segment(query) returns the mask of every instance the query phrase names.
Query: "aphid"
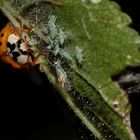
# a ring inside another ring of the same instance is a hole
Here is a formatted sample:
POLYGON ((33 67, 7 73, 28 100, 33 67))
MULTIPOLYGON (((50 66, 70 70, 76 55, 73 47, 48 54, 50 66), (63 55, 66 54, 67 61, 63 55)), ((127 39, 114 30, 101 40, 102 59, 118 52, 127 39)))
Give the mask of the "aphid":
POLYGON ((73 59, 71 55, 70 56, 70 52, 69 54, 66 50, 62 49, 60 49, 59 53, 61 56, 61 57, 65 58, 65 59, 70 61, 71 63, 73 60, 73 59))
POLYGON ((79 66, 80 64, 80 67, 83 63, 83 60, 82 49, 77 46, 76 46, 75 50, 75 54, 76 60, 79 66))
POLYGON ((46 30, 43 28, 42 28, 44 33, 46 32, 49 43, 49 46, 46 48, 50 47, 49 48, 55 56, 56 56, 61 53, 60 51, 66 40, 68 40, 68 33, 65 33, 59 25, 58 26, 56 22, 57 20, 57 19, 55 15, 50 15, 48 18, 47 30, 46 30))
POLYGON ((71 85, 66 72, 65 71, 62 67, 60 63, 60 60, 57 60, 54 64, 57 76, 58 80, 58 81, 63 89, 64 88, 65 88, 66 86, 67 90, 71 90, 71 85))

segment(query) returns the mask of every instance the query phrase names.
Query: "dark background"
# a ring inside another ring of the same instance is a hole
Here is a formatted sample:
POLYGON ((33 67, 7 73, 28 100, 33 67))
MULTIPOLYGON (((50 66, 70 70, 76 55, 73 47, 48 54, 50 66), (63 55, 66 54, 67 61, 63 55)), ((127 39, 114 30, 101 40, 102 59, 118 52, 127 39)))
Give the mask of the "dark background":
POLYGON ((134 1, 130 0, 115 0, 121 7, 122 11, 123 11, 129 15, 133 21, 133 23, 129 26, 131 27, 138 31, 139 33, 140 31, 140 19, 139 12, 140 14, 139 1, 137 0, 132 0, 134 1))
POLYGON ((24 139, 42 140, 46 140, 66 139, 71 140, 75 137, 75 133, 71 128, 72 127, 70 123, 66 119, 66 118, 63 113, 64 106, 60 108, 59 104, 57 101, 57 93, 45 78, 43 82, 41 85, 37 85, 32 82, 28 77, 30 77, 28 75, 24 73, 10 72, 6 71, 6 69, 2 68, 4 69, 0 69, 0 79, 1 83, 0 88, 1 88, 0 101, 0 126, 1 132, 0 139, 21 139, 26 140, 24 139))
MULTIPOLYGON (((16 72, 8 68, 8 66, 0 63, 0 121, 0 139, 4 140, 11 139, 42 140, 59 140, 57 139, 66 140, 77 140, 81 139, 85 140, 94 139, 93 137, 87 137, 90 133, 85 129, 83 127, 80 122, 69 109, 67 105, 55 90, 54 88, 48 81, 43 74, 38 72, 43 82, 39 85, 33 82, 30 78, 28 74, 23 72, 16 72), (81 127, 80 133, 79 131, 79 127, 81 127), (80 137, 83 135, 85 137, 80 137)), ((123 11, 129 14, 133 20, 133 22, 130 26, 140 32, 140 18, 139 14, 140 12, 140 8, 136 6, 139 5, 138 0, 129 1, 127 0, 116 0, 121 6, 123 11)), ((139 108, 140 96, 135 94, 131 99, 132 105, 131 122, 137 136, 139 140, 140 138, 139 130, 140 126, 140 112, 139 108)), ((4 23, 0 21, 0 26, 4 23)))

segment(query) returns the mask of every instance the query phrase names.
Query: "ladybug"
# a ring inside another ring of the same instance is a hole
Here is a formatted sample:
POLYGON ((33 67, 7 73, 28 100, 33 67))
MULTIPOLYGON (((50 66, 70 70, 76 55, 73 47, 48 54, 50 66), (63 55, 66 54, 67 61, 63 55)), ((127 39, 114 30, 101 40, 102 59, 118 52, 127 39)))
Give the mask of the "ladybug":
POLYGON ((35 58, 33 52, 33 51, 30 47, 27 40, 26 41, 26 37, 24 38, 22 37, 22 33, 26 31, 25 30, 21 28, 14 27, 9 21, 3 28, 0 32, 0 60, 1 60, 6 63, 11 65, 13 68, 18 69, 29 69, 37 65, 38 65, 38 61, 37 61, 40 55, 39 53, 35 58))

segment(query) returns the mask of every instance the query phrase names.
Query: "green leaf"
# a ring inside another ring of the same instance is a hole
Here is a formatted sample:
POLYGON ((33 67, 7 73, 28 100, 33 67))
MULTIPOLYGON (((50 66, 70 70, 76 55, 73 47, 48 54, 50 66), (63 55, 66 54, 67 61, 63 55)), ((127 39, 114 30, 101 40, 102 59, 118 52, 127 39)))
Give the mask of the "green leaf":
POLYGON ((1 9, 13 24, 17 25, 17 19, 22 19, 24 25, 29 26, 29 23, 35 24, 34 33, 43 40, 37 48, 37 51, 47 50, 51 54, 41 60, 41 70, 46 73, 46 75, 56 88, 75 113, 95 136, 99 139, 122 139, 132 140, 136 139, 130 124, 130 118, 131 104, 129 103, 127 94, 122 91, 112 79, 113 76, 123 70, 129 65, 135 65, 139 63, 140 57, 138 50, 139 48, 139 43, 140 38, 137 32, 128 27, 131 22, 130 17, 120 11, 120 7, 115 2, 107 0, 65 0, 61 5, 51 5, 50 1, 36 0, 32 2, 26 0, 20 1, 15 0, 3 1, 0 2, 1 9))

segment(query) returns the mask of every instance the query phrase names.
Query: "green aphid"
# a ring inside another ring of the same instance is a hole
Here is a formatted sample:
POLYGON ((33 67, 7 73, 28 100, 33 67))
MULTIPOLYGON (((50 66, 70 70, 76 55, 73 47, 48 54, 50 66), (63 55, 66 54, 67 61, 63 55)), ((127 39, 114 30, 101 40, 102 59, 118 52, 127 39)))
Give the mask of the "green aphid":
POLYGON ((82 65, 83 63, 83 58, 82 49, 77 46, 76 45, 75 52, 75 57, 78 64, 78 65, 82 65))
POLYGON ((54 50, 53 48, 53 53, 56 57, 58 55, 59 51, 60 50, 59 45, 55 45, 54 50))
POLYGON ((68 36, 60 27, 58 31, 58 37, 57 35, 60 45, 63 45, 66 40, 68 39, 68 36))
POLYGON ((69 54, 66 50, 62 49, 61 49, 60 48, 59 53, 61 56, 62 57, 66 59, 67 60, 71 61, 71 63, 73 59, 71 55, 70 56, 70 52, 69 54))
POLYGON ((30 46, 34 46, 38 44, 37 38, 36 40, 34 36, 33 38, 31 35, 30 41, 29 39, 28 43, 30 46))
POLYGON ((51 39, 55 39, 58 33, 58 30, 56 24, 56 20, 57 20, 55 16, 53 15, 52 15, 49 17, 48 24, 49 35, 51 39))

